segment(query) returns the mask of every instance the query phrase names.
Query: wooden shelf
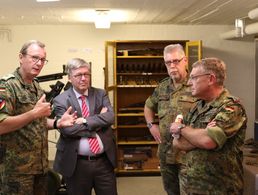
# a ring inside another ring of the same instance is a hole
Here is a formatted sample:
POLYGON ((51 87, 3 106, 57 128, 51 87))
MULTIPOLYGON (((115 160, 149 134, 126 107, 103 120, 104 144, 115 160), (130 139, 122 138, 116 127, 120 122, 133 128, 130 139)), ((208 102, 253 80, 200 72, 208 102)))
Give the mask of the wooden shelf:
MULTIPOLYGON (((117 116, 120 117, 126 117, 131 116, 129 117, 140 116, 144 116, 144 115, 143 111, 142 113, 118 113, 117 116)), ((155 116, 158 116, 156 113, 155 116)))
POLYGON ((144 75, 153 76, 167 76, 167 73, 159 73, 145 72, 139 73, 135 72, 137 73, 117 73, 118 76, 146 76, 144 75))
POLYGON ((145 55, 147 56, 117 56, 117 58, 123 59, 136 58, 136 59, 139 58, 137 59, 142 58, 148 58, 146 59, 153 58, 162 58, 163 60, 163 56, 149 56, 145 55))
POLYGON ((117 116, 120 117, 134 116, 144 116, 144 113, 118 113, 117 116))
POLYGON ((123 129, 124 128, 128 129, 129 128, 133 128, 131 129, 138 128, 147 128, 146 124, 141 124, 143 125, 118 125, 117 128, 123 129))
POLYGON ((157 87, 157 85, 117 85, 118 88, 153 88, 157 87))
POLYGON ((117 144, 120 145, 157 145, 157 142, 155 141, 118 141, 117 144))
MULTIPOLYGON (((196 61, 197 55, 201 53, 200 49, 196 50, 196 45, 192 45, 192 49, 188 49, 189 40, 130 40, 126 41, 120 40, 116 41, 107 41, 105 50, 106 54, 105 59, 106 63, 105 72, 105 88, 107 91, 115 111, 117 111, 115 118, 114 133, 116 137, 116 140, 118 156, 123 156, 125 151, 126 152, 131 155, 137 155, 138 149, 147 147, 149 152, 151 152, 151 156, 148 156, 146 162, 145 160, 141 167, 130 167, 130 163, 125 166, 129 166, 129 170, 124 169, 123 159, 118 160, 118 164, 120 163, 119 169, 117 169, 117 173, 128 174, 134 174, 138 175, 152 173, 160 173, 158 166, 159 163, 156 155, 158 148, 158 143, 152 139, 152 136, 145 124, 144 112, 144 103, 149 96, 153 93, 154 89, 162 79, 168 77, 167 69, 164 64, 163 51, 165 46, 172 44, 181 44, 186 50, 186 55, 195 57, 189 59, 189 65, 196 61)), ((155 119, 157 119, 159 115, 155 114, 155 119)))

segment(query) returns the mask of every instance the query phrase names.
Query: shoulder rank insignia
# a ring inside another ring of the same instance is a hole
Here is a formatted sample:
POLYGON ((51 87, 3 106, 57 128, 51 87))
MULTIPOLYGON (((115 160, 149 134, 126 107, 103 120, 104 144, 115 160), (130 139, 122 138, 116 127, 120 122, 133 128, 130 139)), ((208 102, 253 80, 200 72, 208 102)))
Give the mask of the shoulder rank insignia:
POLYGON ((14 74, 8 74, 4 76, 0 79, 3 80, 5 80, 6 81, 12 78, 15 78, 14 74))

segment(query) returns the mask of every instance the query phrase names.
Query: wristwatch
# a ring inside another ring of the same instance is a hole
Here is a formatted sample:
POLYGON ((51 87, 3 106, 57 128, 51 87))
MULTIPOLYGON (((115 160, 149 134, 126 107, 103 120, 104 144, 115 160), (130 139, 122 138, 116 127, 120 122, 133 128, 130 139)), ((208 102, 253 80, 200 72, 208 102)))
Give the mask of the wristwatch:
POLYGON ((179 139, 181 135, 181 130, 186 126, 183 124, 179 124, 178 129, 177 127, 177 132, 172 134, 172 137, 176 138, 174 139, 179 139))
POLYGON ((84 117, 82 121, 83 123, 83 124, 87 126, 88 124, 87 120, 86 120, 84 117))
POLYGON ((180 124, 178 127, 178 131, 177 134, 181 134, 181 130, 186 127, 185 126, 184 124, 180 124))
POLYGON ((152 128, 153 124, 152 122, 147 122, 147 126, 150 130, 152 128))

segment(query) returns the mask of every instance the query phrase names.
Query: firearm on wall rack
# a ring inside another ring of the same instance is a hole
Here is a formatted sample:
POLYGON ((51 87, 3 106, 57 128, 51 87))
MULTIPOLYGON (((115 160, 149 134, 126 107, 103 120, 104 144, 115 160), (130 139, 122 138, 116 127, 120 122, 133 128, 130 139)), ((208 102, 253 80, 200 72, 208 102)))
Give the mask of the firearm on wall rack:
POLYGON ((63 72, 59 73, 50 74, 36 77, 39 82, 43 82, 55 80, 62 79, 63 77, 63 76, 67 75, 66 70, 65 65, 63 65, 63 72))
POLYGON ((57 79, 63 79, 63 76, 67 75, 65 68, 65 65, 63 65, 63 72, 59 73, 50 74, 36 77, 39 82, 43 82, 55 80, 58 80, 54 85, 50 85, 51 90, 48 92, 45 91, 46 95, 46 100, 52 104, 53 99, 58 95, 61 93, 62 89, 67 90, 71 85, 69 81, 66 85, 62 82, 57 79))

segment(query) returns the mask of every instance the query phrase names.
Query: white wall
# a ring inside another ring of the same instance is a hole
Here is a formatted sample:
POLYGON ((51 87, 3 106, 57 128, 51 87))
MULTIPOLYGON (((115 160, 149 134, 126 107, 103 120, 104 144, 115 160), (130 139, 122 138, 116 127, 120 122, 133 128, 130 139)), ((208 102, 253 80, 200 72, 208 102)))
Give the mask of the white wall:
MULTIPOLYGON (((219 34, 232 30, 232 26, 216 26, 208 25, 204 26, 160 25, 112 25, 110 30, 95 29, 93 25, 26 25, 4 26, 0 28, 11 29, 11 41, 9 42, 6 36, 0 36, 0 45, 1 65, 0 74, 1 76, 14 70, 18 65, 18 53, 23 43, 30 39, 38 39, 45 43, 47 47, 47 57, 49 62, 44 68, 41 75, 58 72, 62 71, 62 65, 66 63, 70 58, 76 57, 80 57, 92 62, 92 72, 93 76, 92 80, 93 86, 103 88, 104 86, 104 75, 103 68, 105 65, 104 57, 105 57, 104 45, 107 40, 203 40, 203 57, 218 57, 222 59, 226 62, 228 71, 227 78, 226 87, 230 90, 232 94, 241 98, 246 109, 249 119, 248 123, 247 138, 253 137, 254 109, 255 57, 255 47, 253 37, 242 40, 236 40, 232 41, 220 39, 219 34)), ((42 83, 43 87, 48 89, 48 83, 42 83)), ((55 139, 55 133, 52 133, 52 138, 55 139)), ((53 159, 53 152, 49 158, 53 159)))

